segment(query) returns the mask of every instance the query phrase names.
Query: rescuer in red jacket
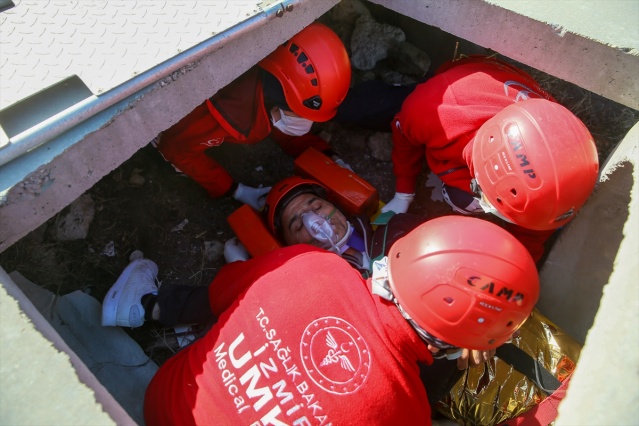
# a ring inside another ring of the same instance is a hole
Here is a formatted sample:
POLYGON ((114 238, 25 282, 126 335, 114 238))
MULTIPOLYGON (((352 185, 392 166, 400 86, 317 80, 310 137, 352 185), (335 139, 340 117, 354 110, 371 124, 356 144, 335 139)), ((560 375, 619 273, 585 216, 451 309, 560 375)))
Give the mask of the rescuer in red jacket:
MULTIPOLYGON (((539 282, 536 267, 528 252, 511 234, 490 222, 474 218, 448 216, 427 221, 393 244, 388 256, 375 263, 372 278, 366 280, 337 254, 303 244, 291 246, 242 262, 225 264, 209 287, 209 301, 219 319, 205 335, 169 359, 150 381, 145 398, 145 420, 148 425, 259 424, 430 424, 431 412, 417 362, 431 362, 434 357, 461 347, 490 352, 508 340, 530 314, 539 296, 539 282), (217 302, 219 292, 231 288, 237 292, 224 307, 217 302)), ((148 259, 134 261, 122 275, 117 295, 134 295, 133 286, 144 292, 143 281, 152 287, 154 271, 149 270, 148 259)))
POLYGON ((405 212, 414 198, 417 178, 425 159, 430 170, 442 180, 444 198, 456 212, 464 214, 492 213, 507 222, 505 226, 526 246, 537 262, 544 252, 544 243, 555 230, 570 221, 592 192, 598 176, 598 155, 593 139, 583 123, 567 109, 560 105, 526 73, 494 58, 472 57, 446 63, 430 80, 421 84, 407 97, 392 124, 393 138, 392 156, 396 181, 396 194, 381 211, 405 212))
POLYGON ((210 148, 225 143, 255 144, 270 135, 288 153, 295 156, 310 145, 325 153, 331 147, 318 136, 307 134, 314 122, 325 122, 334 117, 338 107, 346 97, 351 80, 350 60, 342 42, 334 32, 320 23, 313 23, 294 36, 241 76, 196 108, 179 122, 161 134, 156 142, 158 150, 174 167, 200 184, 213 197, 228 195, 259 209, 269 188, 254 188, 235 182, 226 170, 205 152, 210 148))

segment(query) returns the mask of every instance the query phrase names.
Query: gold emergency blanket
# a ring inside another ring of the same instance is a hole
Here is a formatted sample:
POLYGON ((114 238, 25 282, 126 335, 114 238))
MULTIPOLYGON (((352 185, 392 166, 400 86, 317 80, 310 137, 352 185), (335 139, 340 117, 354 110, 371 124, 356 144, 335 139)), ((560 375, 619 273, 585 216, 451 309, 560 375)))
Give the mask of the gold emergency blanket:
MULTIPOLYGON (((491 361, 475 368, 469 368, 453 387, 450 393, 434 407, 445 416, 465 426, 476 425, 495 425, 515 417, 533 407, 546 397, 545 393, 538 389, 534 383, 507 363, 495 357, 491 361)), ((533 357, 559 380, 563 381, 574 369, 582 347, 563 332, 552 322, 535 310, 520 329, 519 336, 513 339, 512 343, 533 357)))

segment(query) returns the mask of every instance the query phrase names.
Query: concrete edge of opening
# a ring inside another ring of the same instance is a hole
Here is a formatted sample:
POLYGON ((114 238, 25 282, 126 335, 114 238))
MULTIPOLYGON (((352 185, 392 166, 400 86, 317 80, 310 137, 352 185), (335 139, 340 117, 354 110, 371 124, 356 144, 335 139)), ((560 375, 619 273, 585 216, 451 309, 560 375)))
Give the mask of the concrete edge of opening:
MULTIPOLYGON (((589 34, 579 34, 573 28, 553 25, 553 20, 557 19, 557 8, 569 16, 572 12, 570 2, 534 2, 540 11, 546 8, 547 22, 524 15, 522 11, 517 12, 507 7, 508 3, 500 2, 501 6, 486 0, 461 0, 453 2, 443 2, 435 0, 425 0, 417 2, 390 0, 368 0, 386 8, 459 37, 574 84, 634 109, 639 109, 639 79, 635 78, 639 66, 639 53, 633 49, 628 51, 615 48, 609 43, 604 43, 589 34)), ((596 13, 590 13, 591 27, 597 26, 599 17, 596 13)), ((595 7, 620 7, 619 3, 606 4, 602 2, 595 7)))
POLYGON ((132 425, 136 424, 42 315, 2 268, 0 268, 0 331, 2 346, 0 368, 0 395, 3 421, 16 424, 107 424, 132 425))
POLYGON ((635 125, 600 168, 600 179, 593 193, 574 219, 561 232, 540 272, 542 291, 538 305, 543 313, 554 321, 579 342, 584 343, 597 313, 604 290, 616 271, 627 266, 619 262, 618 257, 623 255, 622 249, 628 250, 627 245, 634 240, 635 248, 639 237, 636 229, 632 225, 632 217, 636 209, 637 199, 632 194, 637 185, 637 141, 639 137, 639 123, 635 125))
POLYGON ((636 402, 639 397, 636 379, 639 374, 639 355, 635 349, 639 340, 639 303, 636 286, 639 281, 639 259, 637 255, 639 236, 639 173, 637 161, 637 148, 639 144, 639 122, 630 131, 602 167, 600 181, 594 193, 577 217, 562 232, 541 270, 542 295, 538 305, 541 311, 559 325, 568 334, 585 343, 565 400, 561 405, 557 425, 592 424, 606 424, 627 425, 636 424, 639 412, 636 402))

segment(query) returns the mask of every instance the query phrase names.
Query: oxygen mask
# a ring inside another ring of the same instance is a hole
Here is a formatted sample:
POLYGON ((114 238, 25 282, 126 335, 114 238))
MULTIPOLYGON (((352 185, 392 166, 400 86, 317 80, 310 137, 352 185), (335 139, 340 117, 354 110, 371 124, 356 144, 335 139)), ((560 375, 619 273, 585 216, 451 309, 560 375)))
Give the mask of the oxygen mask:
POLYGON ((319 242, 319 247, 341 254, 343 247, 346 248, 346 243, 354 230, 348 221, 347 223, 347 229, 344 235, 340 237, 333 226, 330 221, 331 218, 337 210, 335 209, 326 217, 311 211, 307 212, 301 215, 304 226, 310 234, 313 240, 319 242))

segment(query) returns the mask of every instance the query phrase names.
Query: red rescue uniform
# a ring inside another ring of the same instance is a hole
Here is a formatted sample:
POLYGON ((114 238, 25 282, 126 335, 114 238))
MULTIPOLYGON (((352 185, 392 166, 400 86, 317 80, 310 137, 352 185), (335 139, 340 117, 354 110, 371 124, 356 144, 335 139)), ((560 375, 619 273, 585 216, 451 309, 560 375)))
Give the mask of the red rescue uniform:
MULTIPOLYGON (((431 171, 447 185, 455 187, 472 194, 469 184, 473 175, 472 146, 475 133, 485 122, 508 105, 531 98, 543 98, 556 102, 553 97, 541 88, 530 75, 512 66, 492 58, 472 57, 448 63, 441 67, 433 78, 421 84, 407 97, 392 124, 393 138, 392 157, 396 179, 396 192, 414 193, 417 178, 425 159, 431 171)), ((533 231, 508 223, 507 228, 526 246, 535 260, 539 260, 544 250, 543 244, 554 231, 533 231)))
POLYGON ((225 142, 245 144, 253 144, 261 141, 270 135, 289 155, 297 156, 309 145, 323 152, 331 147, 316 135, 309 134, 299 137, 288 136, 276 129, 272 130, 269 113, 266 108, 263 89, 258 66, 252 68, 196 108, 175 125, 162 133, 158 147, 164 158, 185 174, 205 188, 211 197, 219 197, 226 194, 232 187, 234 180, 221 165, 205 152, 209 149, 225 142))
POLYGON ((305 245, 295 245, 243 262, 234 262, 223 267, 209 288, 210 301, 215 302, 220 290, 230 287, 244 290, 235 297, 216 323, 206 335, 175 355, 162 366, 148 386, 145 402, 145 420, 148 425, 182 425, 295 424, 306 425, 351 424, 430 424, 431 410, 419 374, 418 361, 430 363, 433 359, 426 345, 401 315, 396 306, 371 293, 370 283, 339 256, 305 245))

